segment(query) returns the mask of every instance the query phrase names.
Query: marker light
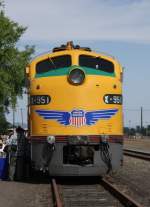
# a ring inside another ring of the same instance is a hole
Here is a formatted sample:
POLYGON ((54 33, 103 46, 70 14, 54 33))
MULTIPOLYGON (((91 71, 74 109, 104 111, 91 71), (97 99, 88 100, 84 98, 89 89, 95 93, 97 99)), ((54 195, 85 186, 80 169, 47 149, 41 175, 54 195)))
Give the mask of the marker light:
POLYGON ((50 136, 47 137, 47 142, 50 144, 54 144, 55 142, 55 136, 50 135, 50 136))

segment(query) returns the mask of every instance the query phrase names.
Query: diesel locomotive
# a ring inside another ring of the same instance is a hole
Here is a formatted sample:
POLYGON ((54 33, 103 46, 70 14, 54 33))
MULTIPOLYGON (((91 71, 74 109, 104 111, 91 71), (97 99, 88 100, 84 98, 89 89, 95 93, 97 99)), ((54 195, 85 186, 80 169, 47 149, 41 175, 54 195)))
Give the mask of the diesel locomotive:
POLYGON ((73 45, 73 41, 59 47, 53 48, 52 52, 48 52, 33 59, 26 69, 28 81, 28 116, 29 138, 31 145, 31 155, 32 167, 36 170, 48 170, 49 174, 53 176, 102 176, 112 171, 116 170, 121 166, 123 157, 123 126, 122 103, 122 67, 114 57, 101 53, 94 52, 90 48, 77 45, 73 45))

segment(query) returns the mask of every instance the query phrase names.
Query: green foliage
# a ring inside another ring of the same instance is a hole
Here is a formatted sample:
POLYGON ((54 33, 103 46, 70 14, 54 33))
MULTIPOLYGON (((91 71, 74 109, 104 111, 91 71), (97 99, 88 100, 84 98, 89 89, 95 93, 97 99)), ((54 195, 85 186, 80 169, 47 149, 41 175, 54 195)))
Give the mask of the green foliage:
POLYGON ((5 117, 5 116, 2 106, 0 109, 0 134, 4 134, 8 131, 6 130, 11 127, 11 124, 8 122, 7 121, 5 117))
POLYGON ((144 136, 150 136, 150 125, 146 126, 148 127, 142 127, 142 130, 140 126, 136 126, 136 128, 134 128, 124 127, 124 134, 128 136, 131 135, 132 136, 138 134, 140 134, 144 136))
POLYGON ((33 51, 33 47, 26 46, 25 50, 23 51, 19 51, 16 46, 16 44, 20 38, 23 33, 25 32, 26 28, 23 27, 18 25, 18 23, 12 21, 7 17, 5 15, 3 11, 1 11, 0 14, 0 81, 1 85, 0 92, 0 104, 5 104, 5 103, 8 99, 9 101, 13 107, 15 106, 16 102, 16 98, 18 95, 21 96, 24 85, 24 71, 25 67, 27 64, 33 51))
POLYGON ((150 125, 148 125, 146 131, 147 136, 150 136, 150 125))
POLYGON ((3 111, 9 106, 15 108, 17 97, 18 96, 22 96, 24 85, 25 87, 25 68, 29 61, 31 57, 31 55, 34 51, 33 47, 26 46, 24 50, 20 51, 17 47, 16 45, 20 38, 26 30, 26 28, 13 21, 9 18, 5 16, 3 3, 4 2, 0 1, 0 106, 3 111))

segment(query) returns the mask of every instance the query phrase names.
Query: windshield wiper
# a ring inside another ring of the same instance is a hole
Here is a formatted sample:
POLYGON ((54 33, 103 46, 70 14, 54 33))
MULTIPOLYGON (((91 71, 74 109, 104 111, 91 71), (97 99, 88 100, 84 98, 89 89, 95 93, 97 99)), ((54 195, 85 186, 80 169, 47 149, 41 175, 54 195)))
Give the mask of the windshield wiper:
POLYGON ((57 68, 55 64, 51 58, 49 57, 50 62, 51 62, 54 67, 54 69, 58 69, 57 68))

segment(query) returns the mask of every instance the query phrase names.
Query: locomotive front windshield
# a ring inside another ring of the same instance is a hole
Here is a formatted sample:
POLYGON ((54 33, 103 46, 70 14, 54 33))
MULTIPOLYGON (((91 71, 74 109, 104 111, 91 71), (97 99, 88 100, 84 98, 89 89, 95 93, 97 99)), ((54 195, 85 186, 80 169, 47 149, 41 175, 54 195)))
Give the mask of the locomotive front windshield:
POLYGON ((36 73, 39 74, 43 73, 48 72, 51 70, 67 67, 71 66, 71 56, 69 55, 64 55, 62 56, 57 56, 49 58, 46 59, 41 61, 38 64, 37 62, 36 69, 36 73))
POLYGON ((99 70, 109 73, 114 73, 114 64, 112 62, 102 58, 93 56, 85 55, 80 55, 79 58, 79 65, 81 66, 90 68, 99 70))

